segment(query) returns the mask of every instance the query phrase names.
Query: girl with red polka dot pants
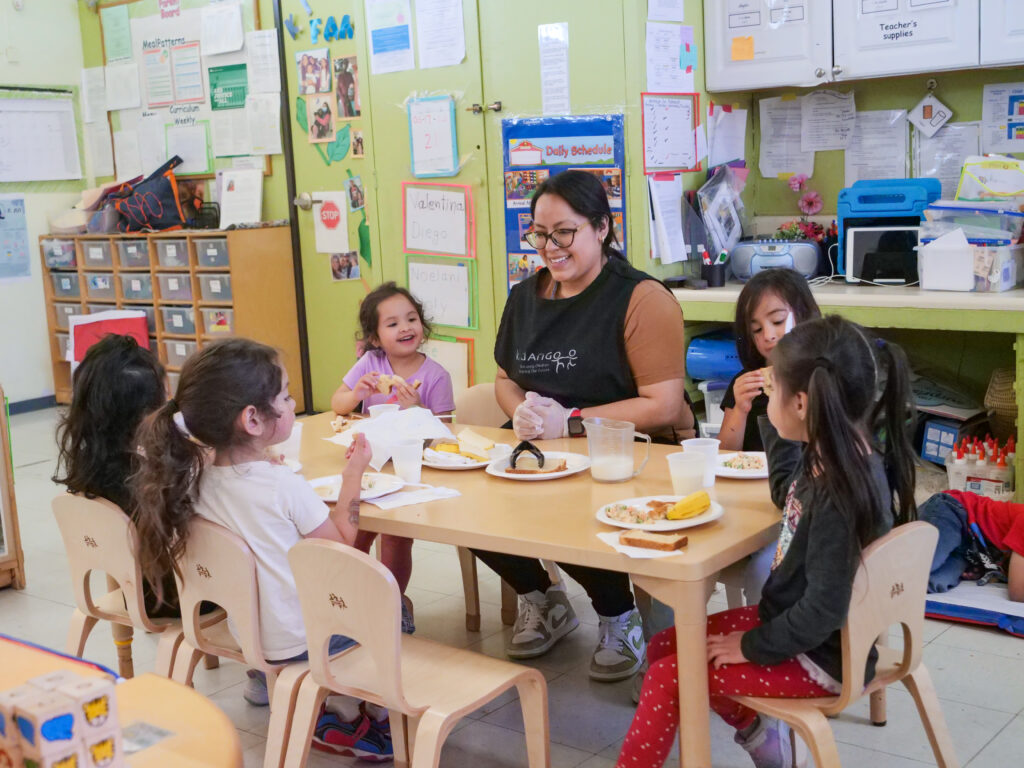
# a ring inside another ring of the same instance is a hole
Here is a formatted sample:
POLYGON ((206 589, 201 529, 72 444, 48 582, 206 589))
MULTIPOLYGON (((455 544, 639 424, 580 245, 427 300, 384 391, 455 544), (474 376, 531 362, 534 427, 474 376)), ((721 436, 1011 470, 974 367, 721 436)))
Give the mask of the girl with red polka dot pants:
MULTIPOLYGON (((749 753, 756 768, 800 768, 806 765, 806 748, 784 723, 736 703, 732 696, 811 698, 834 696, 841 691, 842 661, 840 630, 846 620, 861 549, 896 525, 915 518, 913 452, 906 426, 909 422, 905 404, 911 401, 905 357, 899 347, 871 338, 861 327, 834 316, 802 323, 782 338, 769 354, 773 367, 767 417, 758 419, 768 459, 772 499, 784 512, 775 559, 759 604, 713 614, 707 621, 710 707, 736 730, 735 740, 749 753), (883 424, 886 444, 878 444, 866 424, 883 424), (888 374, 881 400, 876 400, 875 381, 888 374)), ((635 717, 623 745, 616 768, 661 768, 669 752, 679 723, 677 656, 674 628, 655 635, 648 647, 649 664, 635 717)), ((866 663, 865 682, 872 680, 877 654, 872 650, 866 663)))

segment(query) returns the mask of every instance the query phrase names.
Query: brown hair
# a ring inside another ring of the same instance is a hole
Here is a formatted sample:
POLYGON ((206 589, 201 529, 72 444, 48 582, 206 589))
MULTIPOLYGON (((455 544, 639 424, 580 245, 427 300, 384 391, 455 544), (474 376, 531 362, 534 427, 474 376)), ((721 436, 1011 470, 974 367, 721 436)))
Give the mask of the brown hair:
POLYGON ((752 316, 764 294, 774 293, 793 310, 795 324, 821 317, 821 313, 805 278, 794 270, 786 268, 773 268, 758 272, 745 284, 737 300, 736 306, 734 330, 738 355, 746 371, 766 366, 766 362, 751 338, 752 316))
POLYGON ((183 366, 175 397, 144 420, 137 435, 144 457, 132 483, 137 501, 137 553, 147 579, 159 589, 165 574, 178 571, 177 560, 184 551, 202 473, 211 449, 220 452, 229 451, 251 440, 237 428, 237 417, 250 404, 265 418, 274 419, 280 416, 272 404, 282 388, 282 371, 277 350, 248 339, 236 338, 213 343, 188 358, 183 366), (178 410, 189 435, 174 422, 178 410))
POLYGON ((357 337, 362 342, 367 351, 379 349, 377 345, 377 331, 379 323, 378 307, 384 301, 395 296, 404 296, 412 304, 418 315, 424 330, 424 339, 429 338, 433 328, 425 316, 422 303, 411 294, 406 288, 399 286, 392 280, 379 286, 368 294, 360 304, 358 318, 360 326, 360 331, 357 337))

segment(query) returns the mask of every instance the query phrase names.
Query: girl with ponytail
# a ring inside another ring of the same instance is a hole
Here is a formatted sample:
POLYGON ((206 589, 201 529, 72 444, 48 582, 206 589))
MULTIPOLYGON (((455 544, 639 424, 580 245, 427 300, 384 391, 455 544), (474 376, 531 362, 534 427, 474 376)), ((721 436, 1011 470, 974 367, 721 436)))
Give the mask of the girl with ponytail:
MULTIPOLYGON (((266 449, 287 439, 294 423, 295 403, 288 392, 288 376, 273 348, 239 337, 208 345, 184 363, 175 397, 150 415, 142 424, 139 435, 143 460, 133 480, 137 504, 138 556, 148 579, 158 586, 167 575, 178 570, 178 560, 188 546, 190 524, 198 516, 228 528, 247 542, 256 560, 261 641, 269 663, 282 663, 308 659, 307 643, 297 592, 287 557, 288 550, 304 537, 324 538, 352 545, 359 530, 360 480, 372 453, 360 435, 349 450, 337 501, 332 511, 300 475, 267 460, 266 449)), ((330 710, 320 713, 313 745, 343 755, 373 759, 389 758, 392 752, 386 712, 347 697, 331 697, 330 710)), ((268 704, 265 678, 251 669, 244 697, 255 706, 268 704)), ((329 651, 336 654, 353 644, 351 639, 335 635, 329 651)))
MULTIPOLYGON (((767 416, 759 419, 768 458, 772 498, 783 510, 783 524, 773 565, 759 604, 721 612, 707 618, 710 707, 737 731, 735 739, 761 768, 789 768, 806 765, 806 749, 785 724, 735 703, 724 694, 787 698, 810 698, 836 695, 841 689, 842 665, 840 630, 847 618, 854 577, 862 549, 896 525, 915 519, 913 453, 908 434, 914 419, 906 359, 899 347, 872 337, 863 329, 834 315, 795 326, 771 352, 767 416)), ((619 759, 618 766, 661 766, 670 748, 678 717, 674 629, 655 635, 649 647, 649 666, 636 715, 619 759)), ((865 682, 873 678, 876 655, 873 651, 867 663, 865 682)))

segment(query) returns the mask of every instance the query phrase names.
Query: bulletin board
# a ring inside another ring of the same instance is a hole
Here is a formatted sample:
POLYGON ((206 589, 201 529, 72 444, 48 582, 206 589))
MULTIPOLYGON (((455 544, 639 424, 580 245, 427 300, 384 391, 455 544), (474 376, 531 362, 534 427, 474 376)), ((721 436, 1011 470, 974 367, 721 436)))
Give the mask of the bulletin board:
POLYGON ((406 274, 408 290, 422 303, 428 320, 437 325, 475 330, 479 330, 477 284, 477 265, 475 260, 413 254, 406 254, 406 274))
MULTIPOLYGON (((138 144, 144 173, 153 172, 145 147, 164 141, 164 159, 186 150, 192 153, 175 172, 177 177, 212 178, 217 170, 245 167, 261 168, 266 176, 270 171, 269 155, 251 155, 244 152, 222 156, 214 156, 215 137, 228 146, 235 142, 231 132, 241 130, 244 108, 235 108, 239 94, 244 103, 246 48, 205 56, 200 52, 202 9, 209 5, 226 5, 205 0, 179 0, 177 14, 164 16, 159 0, 115 0, 98 7, 104 65, 134 64, 138 72, 140 106, 109 111, 108 117, 116 154, 119 133, 138 144), (166 80, 171 67, 180 66, 184 72, 190 66, 198 66, 198 87, 188 88, 169 97, 151 98, 150 83, 166 80), (108 44, 118 33, 113 20, 123 21, 121 6, 127 8, 130 42, 129 59, 107 49, 108 44), (216 108, 211 102, 211 78, 229 98, 219 100, 216 108), (205 160, 193 150, 204 140, 206 148, 205 160)), ((243 35, 261 28, 258 0, 236 0, 240 6, 243 35)), ((118 169, 118 179, 125 175, 118 169)))

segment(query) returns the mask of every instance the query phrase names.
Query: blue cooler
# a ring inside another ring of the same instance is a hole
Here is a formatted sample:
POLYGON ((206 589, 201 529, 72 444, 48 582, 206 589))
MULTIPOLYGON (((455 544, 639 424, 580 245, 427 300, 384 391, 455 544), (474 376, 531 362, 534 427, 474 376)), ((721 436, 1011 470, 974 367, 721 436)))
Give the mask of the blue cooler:
POLYGON ((742 370, 743 366, 739 359, 734 336, 731 331, 718 331, 693 338, 686 352, 686 371, 690 378, 699 380, 718 379, 729 381, 742 370))

